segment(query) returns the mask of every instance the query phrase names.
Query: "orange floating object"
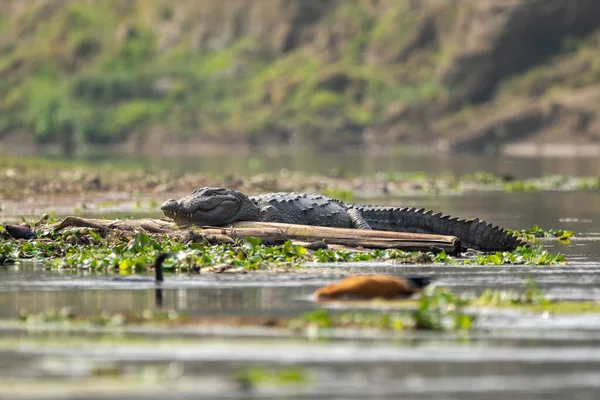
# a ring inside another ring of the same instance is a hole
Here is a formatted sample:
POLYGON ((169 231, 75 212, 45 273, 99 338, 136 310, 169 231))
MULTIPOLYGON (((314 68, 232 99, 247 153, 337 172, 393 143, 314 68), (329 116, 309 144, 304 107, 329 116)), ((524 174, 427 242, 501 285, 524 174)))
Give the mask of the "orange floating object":
POLYGON ((431 283, 431 279, 427 277, 410 277, 404 278, 386 275, 358 275, 348 277, 339 282, 333 283, 325 286, 315 291, 314 294, 317 300, 335 300, 344 298, 363 299, 368 299, 379 298, 390 299, 409 296, 418 292, 423 288, 431 283))

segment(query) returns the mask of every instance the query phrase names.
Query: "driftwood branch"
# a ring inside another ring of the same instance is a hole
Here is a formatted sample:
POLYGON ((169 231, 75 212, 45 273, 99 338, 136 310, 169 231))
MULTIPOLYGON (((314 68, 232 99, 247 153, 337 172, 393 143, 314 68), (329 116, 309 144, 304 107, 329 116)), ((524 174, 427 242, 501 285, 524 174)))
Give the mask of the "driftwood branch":
POLYGON ((175 223, 159 219, 151 219, 147 218, 139 219, 111 220, 82 218, 78 217, 70 216, 52 227, 54 230, 59 231, 66 228, 73 227, 91 228, 101 230, 109 230, 114 229, 133 232, 138 231, 143 231, 149 233, 168 233, 174 231, 175 223))

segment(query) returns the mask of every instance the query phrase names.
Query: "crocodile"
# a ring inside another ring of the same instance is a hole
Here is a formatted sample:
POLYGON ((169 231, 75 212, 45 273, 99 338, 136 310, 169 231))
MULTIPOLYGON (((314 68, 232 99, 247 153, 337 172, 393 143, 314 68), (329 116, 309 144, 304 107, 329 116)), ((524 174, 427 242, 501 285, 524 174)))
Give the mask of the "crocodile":
POLYGON ((240 221, 276 222, 319 226, 435 234, 455 236, 459 238, 463 247, 488 252, 513 250, 526 244, 507 230, 478 219, 462 219, 420 208, 409 207, 405 208, 357 205, 347 203, 322 195, 289 192, 269 193, 249 197, 240 191, 222 188, 204 187, 195 190, 191 193, 178 199, 169 199, 160 206, 164 215, 174 220, 177 225, 184 226, 194 225, 209 226, 218 226, 240 221))

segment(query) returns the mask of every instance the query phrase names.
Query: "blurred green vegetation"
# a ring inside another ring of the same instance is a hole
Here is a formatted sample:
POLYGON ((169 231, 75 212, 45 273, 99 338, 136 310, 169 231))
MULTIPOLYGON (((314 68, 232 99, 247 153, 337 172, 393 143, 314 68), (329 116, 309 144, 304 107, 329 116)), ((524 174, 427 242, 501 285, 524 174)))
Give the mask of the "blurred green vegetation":
POLYGON ((68 154, 81 144, 99 144, 120 141, 135 131, 143 131, 151 126, 160 126, 177 135, 227 136, 252 142, 259 133, 286 139, 293 131, 307 141, 317 140, 323 131, 335 132, 336 142, 385 117, 385 106, 395 103, 416 103, 435 96, 441 89, 435 78, 433 64, 420 66, 417 77, 399 78, 394 64, 384 68, 364 62, 365 50, 369 43, 385 48, 386 54, 403 47, 403 41, 396 41, 400 28, 409 38, 416 25, 416 16, 400 1, 393 12, 379 20, 362 2, 344 2, 320 22, 319 29, 325 32, 344 25, 345 36, 339 49, 332 51, 298 47, 277 55, 266 54, 256 38, 245 35, 222 49, 193 51, 185 34, 174 44, 158 51, 160 36, 155 26, 174 18, 174 9, 166 1, 132 2, 126 7, 116 1, 81 2, 68 1, 63 3, 33 5, 15 18, 0 18, 0 32, 5 32, 10 39, 0 43, 0 134, 21 129, 32 132, 39 143, 59 142, 68 154))
MULTIPOLYGON (((256 35, 240 15, 249 11, 232 4, 230 8, 216 2, 149 0, 66 1, 41 1, 21 4, 19 12, 0 13, 0 137, 9 132, 31 132, 38 143, 59 143, 67 155, 84 146, 120 142, 135 134, 144 135, 154 127, 174 138, 199 137, 207 140, 261 144, 305 143, 325 149, 361 143, 361 134, 366 127, 392 125, 408 111, 442 104, 452 91, 441 82, 439 70, 459 49, 444 33, 459 13, 460 2, 441 2, 430 6, 443 9, 432 12, 408 2, 385 3, 362 1, 282 1, 273 18, 265 4, 260 24, 271 27, 267 34, 256 35), (427 32, 427 24, 435 24, 438 32, 427 32)), ((599 81, 596 35, 589 39, 569 39, 562 45, 571 62, 563 68, 587 68, 567 81, 557 78, 551 67, 540 66, 510 79, 498 92, 504 101, 527 94, 539 96, 539 87, 557 81, 560 86, 579 86, 599 81)), ((465 104, 452 111, 458 119, 477 118, 477 111, 463 113, 472 106, 465 104)))

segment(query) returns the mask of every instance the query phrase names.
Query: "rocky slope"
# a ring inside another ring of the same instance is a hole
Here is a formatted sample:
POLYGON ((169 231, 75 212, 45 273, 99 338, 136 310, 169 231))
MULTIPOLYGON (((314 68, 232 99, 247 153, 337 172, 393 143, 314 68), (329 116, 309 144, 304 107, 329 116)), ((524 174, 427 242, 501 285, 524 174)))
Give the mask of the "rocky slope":
POLYGON ((600 42, 600 3, 594 0, 404 0, 227 0, 219 2, 210 0, 30 0, 7 0, 0 3, 0 135, 5 143, 60 144, 66 153, 96 145, 110 145, 112 149, 155 154, 185 152, 200 153, 216 146, 304 145, 320 149, 359 148, 376 149, 394 145, 419 144, 445 150, 491 152, 523 148, 523 143, 591 146, 600 142, 600 57, 596 51, 600 42))

